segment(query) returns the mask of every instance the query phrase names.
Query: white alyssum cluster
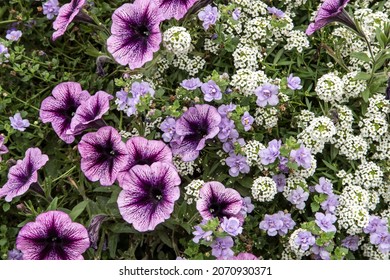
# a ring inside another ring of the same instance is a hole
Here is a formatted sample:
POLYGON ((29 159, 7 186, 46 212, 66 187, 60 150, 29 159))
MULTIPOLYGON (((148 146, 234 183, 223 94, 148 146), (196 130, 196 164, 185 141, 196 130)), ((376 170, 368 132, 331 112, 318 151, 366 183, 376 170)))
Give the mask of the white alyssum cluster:
POLYGON ((305 179, 305 178, 302 177, 294 174, 293 176, 290 175, 286 180, 286 185, 284 189, 283 194, 286 199, 288 198, 292 191, 298 189, 300 186, 303 190, 307 191, 308 189, 308 185, 305 179))
POLYGON ((352 160, 361 160, 365 159, 369 148, 368 144, 363 137, 359 135, 357 136, 356 136, 352 134, 347 134, 346 137, 341 138, 337 141, 339 149, 339 153, 342 155, 345 155, 347 159, 352 160))
POLYGON ((199 192, 200 188, 204 185, 205 182, 202 180, 193 180, 191 183, 184 187, 185 193, 184 200, 188 203, 186 204, 191 204, 199 199, 199 192))
POLYGON ((267 6, 263 1, 259 0, 232 0, 232 2, 242 7, 242 13, 248 17, 258 17, 262 15, 266 15, 268 13, 267 10, 267 6))
POLYGON ((310 47, 309 41, 307 36, 304 32, 297 30, 293 30, 289 32, 289 36, 287 39, 287 44, 283 47, 287 50, 290 50, 295 49, 300 53, 302 53, 304 49, 306 49, 310 47))
MULTIPOLYGON (((157 119, 151 122, 145 122, 145 125, 144 136, 147 136, 153 132, 154 132, 156 127, 159 127, 163 120, 163 118, 162 117, 158 117, 157 119)), ((157 135, 156 137, 158 137, 157 135)))
POLYGON ((370 243, 365 243, 362 245, 363 251, 363 256, 364 256, 371 260, 389 260, 389 253, 385 254, 381 253, 378 248, 370 243))
POLYGON ((206 63, 206 61, 200 56, 196 56, 196 55, 191 58, 187 55, 181 55, 179 56, 178 56, 174 59, 172 64, 176 67, 187 72, 191 76, 195 76, 199 71, 203 69, 206 63))
POLYGON ((245 146, 242 148, 245 155, 247 159, 247 164, 251 167, 256 165, 261 169, 263 169, 259 167, 262 167, 260 159, 259 152, 260 150, 265 149, 265 146, 260 142, 256 140, 251 140, 247 142, 246 142, 245 146))
POLYGON ((382 136, 379 141, 379 143, 380 144, 376 145, 376 152, 372 157, 373 159, 384 160, 389 160, 390 162, 390 133, 388 132, 382 136))
POLYGON ((265 43, 267 38, 267 31, 269 28, 270 23, 268 19, 263 17, 259 17, 248 21, 245 25, 243 33, 243 39, 249 40, 252 41, 258 41, 262 43, 265 43))
POLYGON ((370 143, 373 141, 379 142, 382 136, 383 136, 387 133, 389 124, 388 123, 386 118, 383 114, 379 113, 371 114, 373 113, 367 113, 364 117, 359 123, 360 131, 361 131, 361 135, 370 143))
POLYGON ((122 130, 118 133, 122 136, 120 137, 126 138, 124 139, 130 138, 134 136, 140 136, 140 134, 138 130, 134 127, 131 131, 126 131, 122 130))
POLYGON ((248 69, 254 71, 258 70, 259 66, 259 62, 260 62, 262 58, 262 54, 261 53, 256 45, 249 45, 239 44, 236 49, 233 53, 234 65, 236 69, 248 69))
POLYGON ((231 83, 230 83, 232 87, 239 91, 239 92, 245 96, 248 96, 253 95, 256 88, 263 84, 270 82, 270 80, 263 71, 260 70, 256 71, 252 71, 248 69, 240 69, 236 71, 236 72, 232 77, 231 83))
POLYGON ((304 109, 305 110, 301 110, 300 114, 297 117, 297 126, 300 128, 306 128, 309 124, 315 117, 315 114, 312 112, 308 110, 304 109))
POLYGON ((186 54, 190 51, 191 45, 191 36, 189 32, 183 27, 175 26, 170 28, 163 33, 163 43, 165 48, 172 53, 176 55, 181 55, 186 54))
POLYGON ((367 86, 367 82, 363 80, 359 80, 355 79, 356 76, 358 72, 357 71, 353 71, 343 76, 342 80, 344 84, 344 96, 342 101, 347 101, 351 98, 355 98, 361 96, 362 92, 366 90, 367 86))
POLYGON ((253 196, 255 200, 262 202, 268 201, 272 201, 274 197, 277 193, 277 188, 276 184, 272 178, 266 177, 259 177, 254 181, 251 189, 252 195, 253 196))
POLYGON ((176 168, 178 172, 181 176, 193 175, 198 166, 195 162, 196 161, 192 161, 186 162, 182 161, 180 157, 174 157, 173 162, 173 163, 176 168))
POLYGON ((312 156, 311 164, 309 168, 308 169, 302 168, 295 171, 294 174, 295 177, 301 177, 306 179, 314 175, 315 172, 317 167, 317 160, 313 157, 312 156))
POLYGON ((379 166, 373 162, 369 161, 367 161, 359 165, 355 173, 355 178, 356 182, 360 182, 360 184, 363 188, 367 189, 374 188, 379 188, 381 187, 383 183, 383 179, 384 175, 383 172, 379 166))
POLYGON ((204 43, 204 47, 205 51, 208 51, 214 54, 218 54, 218 52, 220 48, 219 44, 214 40, 207 38, 206 38, 204 43))
POLYGON ((266 128, 264 129, 269 129, 277 126, 278 122, 278 115, 279 111, 274 107, 257 107, 256 110, 254 117, 254 121, 257 125, 266 128))
POLYGON ((332 72, 329 73, 324 75, 320 78, 318 79, 317 84, 315 88, 315 91, 320 99, 325 101, 338 103, 339 102, 343 99, 344 89, 344 85, 343 81, 336 73, 332 72))

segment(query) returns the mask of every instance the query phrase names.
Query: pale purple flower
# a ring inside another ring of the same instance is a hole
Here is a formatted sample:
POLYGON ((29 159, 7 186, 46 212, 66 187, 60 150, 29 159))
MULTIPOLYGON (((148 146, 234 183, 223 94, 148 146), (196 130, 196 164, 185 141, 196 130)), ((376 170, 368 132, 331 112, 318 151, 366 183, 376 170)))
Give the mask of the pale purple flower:
POLYGON ((23 260, 23 254, 20 250, 14 249, 10 251, 8 251, 8 260, 23 260))
POLYGON ((208 30, 210 26, 210 25, 214 25, 217 21, 219 17, 218 7, 213 7, 210 5, 208 5, 198 14, 198 18, 203 22, 202 25, 205 30, 208 30))
POLYGON ((370 234, 370 243, 374 245, 377 245, 379 250, 384 254, 385 254, 389 253, 390 249, 390 233, 389 233, 387 228, 381 228, 380 230, 370 234))
POLYGON ((101 128, 96 132, 91 132, 84 135, 78 145, 78 149, 81 156, 81 169, 86 177, 93 182, 100 181, 101 186, 111 186, 117 178, 120 171, 126 166, 129 157, 129 153, 126 147, 125 143, 123 143, 120 134, 112 127, 106 126, 101 128))
POLYGON ((137 99, 137 100, 141 99, 139 98, 146 95, 146 94, 150 94, 150 96, 154 96, 155 91, 154 90, 150 85, 148 82, 134 82, 132 85, 130 92, 132 93, 133 98, 137 99))
POLYGON ((280 219, 283 223, 283 225, 280 230, 278 230, 279 235, 282 236, 286 235, 288 232, 288 231, 293 229, 296 224, 292 218, 290 213, 285 213, 282 211, 280 211, 276 214, 279 215, 280 219))
POLYGON ((322 209, 327 213, 334 214, 335 214, 336 210, 336 209, 339 204, 338 200, 339 196, 334 194, 330 194, 327 199, 320 204, 322 209))
POLYGON ((223 117, 227 117, 229 113, 235 111, 236 107, 236 105, 231 103, 227 105, 222 105, 218 107, 218 113, 223 117))
POLYGON ((223 230, 228 234, 232 236, 236 236, 242 233, 243 229, 241 226, 240 222, 237 218, 233 217, 228 218, 224 217, 223 216, 223 220, 220 225, 223 230))
POLYGON ((295 90, 300 89, 302 88, 301 81, 300 77, 294 76, 291 73, 287 79, 287 85, 291 90, 295 90))
POLYGON ((234 252, 231 250, 231 246, 232 248, 234 244, 232 237, 228 236, 227 237, 217 238, 213 242, 210 246, 212 247, 212 255, 219 259, 228 259, 234 256, 234 252))
POLYGON ((244 127, 244 130, 247 131, 251 129, 252 127, 253 121, 254 123, 254 118, 248 113, 250 112, 245 112, 241 119, 241 122, 244 127))
POLYGON ((282 220, 279 218, 281 218, 280 215, 276 214, 270 215, 266 214, 263 221, 260 222, 259 227, 260 229, 265 230, 266 230, 268 235, 271 236, 276 236, 281 229, 282 229, 284 224, 282 220))
POLYGON ((300 232, 299 232, 297 236, 294 241, 296 245, 298 245, 299 246, 301 250, 306 251, 313 245, 315 244, 315 238, 311 233, 311 232, 305 230, 300 232))
POLYGON ((11 125, 15 130, 24 131, 25 131, 26 128, 30 126, 30 122, 26 119, 22 119, 21 115, 18 111, 13 117, 9 117, 10 123, 11 121, 11 125))
POLYGON ((213 80, 209 80, 207 83, 203 83, 201 86, 201 90, 204 95, 204 100, 209 102, 215 100, 221 100, 222 98, 222 93, 219 87, 213 80))
POLYGON ((180 20, 194 4, 197 0, 157 0, 156 3, 160 10, 163 15, 164 19, 170 19, 174 17, 176 20, 180 20))
POLYGON ((192 240, 196 243, 199 243, 200 239, 205 239, 206 241, 210 241, 211 237, 213 233, 213 231, 204 231, 201 226, 203 224, 198 225, 194 226, 195 230, 195 231, 191 233, 195 236, 194 237, 192 240))
POLYGON ((23 260, 80 260, 84 259, 82 255, 89 247, 90 242, 86 228, 81 224, 72 222, 72 221, 68 214, 61 211, 48 211, 37 216, 35 222, 30 222, 23 226, 18 235, 16 241, 16 248, 23 252, 23 260))
POLYGON ((315 244, 314 244, 312 248, 311 249, 312 253, 315 254, 318 259, 326 260, 330 260, 330 254, 326 249, 324 246, 319 246, 315 244))
POLYGON ((163 140, 166 142, 170 142, 172 139, 175 133, 176 120, 174 118, 170 117, 168 117, 161 123, 160 128, 164 133, 162 135, 163 140))
POLYGON ((5 62, 8 62, 8 58, 10 57, 9 51, 8 53, 8 48, 4 46, 4 45, 0 43, 0 65, 5 62))
POLYGON ((180 191, 179 186, 181 182, 179 175, 173 165, 162 162, 156 162, 151 165, 137 165, 130 170, 122 185, 123 189, 119 195, 118 200, 118 204, 119 210, 124 220, 133 225, 136 230, 142 232, 154 230, 156 226, 169 218, 174 209, 174 205, 180 196, 180 191))
POLYGON ((238 254, 237 255, 237 256, 232 257, 231 260, 259 260, 257 259, 259 258, 254 255, 250 253, 242 252, 238 254))
POLYGON ((233 10, 232 14, 232 18, 237 21, 240 17, 241 13, 241 10, 238 8, 237 8, 233 10))
POLYGON ((192 79, 183 80, 180 84, 182 87, 188 90, 194 90, 202 86, 203 83, 201 82, 199 78, 190 78, 192 79))
POLYGON ((14 30, 10 31, 6 36, 6 39, 10 41, 17 41, 21 38, 22 34, 23 33, 19 30, 14 30))
POLYGON ((237 177, 239 174, 240 173, 245 174, 249 173, 250 169, 249 165, 248 165, 246 157, 243 156, 239 154, 237 155, 233 153, 226 159, 226 165, 231 168, 229 170, 229 175, 233 177, 237 177))
POLYGON ((98 214, 92 218, 89 226, 87 230, 88 231, 88 235, 90 239, 91 245, 90 243, 90 247, 96 250, 98 249, 98 243, 100 235, 100 228, 102 224, 108 217, 108 215, 102 214, 98 214))
POLYGON ((226 117, 222 117, 221 121, 219 125, 220 130, 218 134, 218 138, 222 141, 220 142, 225 142, 229 139, 233 139, 238 137, 238 132, 235 128, 235 124, 234 121, 226 117))
POLYGON ((43 14, 49 19, 53 19, 55 15, 56 16, 57 16, 59 12, 59 4, 58 0, 49 0, 42 5, 43 10, 43 14))
POLYGON ((286 176, 283 174, 276 174, 278 175, 273 175, 272 178, 276 184, 278 192, 283 192, 286 185, 286 176))
POLYGON ((5 145, 4 143, 5 137, 2 135, 0 135, 0 163, 2 160, 1 155, 4 154, 8 153, 8 149, 5 145))
POLYGON ((107 41, 107 48, 117 62, 122 65, 129 65, 131 70, 142 67, 145 63, 152 60, 154 52, 159 51, 162 38, 160 28, 160 24, 163 19, 163 15, 161 11, 154 1, 150 0, 137 0, 133 3, 128 3, 123 5, 114 11, 112 18, 111 35, 107 41))
POLYGON ((261 150, 260 149, 259 155, 261 159, 261 163, 264 165, 267 165, 273 163, 279 157, 280 153, 281 144, 281 140, 277 140, 275 139, 271 141, 270 141, 268 145, 268 148, 261 150))
POLYGON ((289 168, 287 167, 288 161, 289 160, 285 157, 281 156, 279 156, 279 163, 278 167, 281 172, 285 173, 289 173, 289 168))
POLYGON ((319 184, 315 185, 315 190, 319 193, 323 193, 329 195, 333 194, 333 184, 328 180, 324 177, 320 177, 319 182, 319 184))
POLYGON ((297 166, 301 166, 306 169, 310 168, 312 159, 311 151, 307 148, 305 148, 302 144, 301 147, 297 150, 292 150, 290 153, 290 157, 299 165, 297 166))
POLYGON ((302 210, 305 208, 305 201, 307 201, 309 196, 309 193, 305 192, 301 187, 296 188, 298 189, 292 190, 287 199, 290 202, 295 205, 296 208, 302 210))
POLYGON ((86 0, 71 0, 71 2, 63 5, 59 10, 58 12, 58 16, 57 17, 53 23, 53 28, 55 31, 52 36, 52 40, 54 41, 56 40, 64 34, 68 26, 73 20, 80 12, 86 2, 86 0))
POLYGON ((23 195, 30 187, 34 183, 38 182, 38 175, 37 171, 45 165, 49 159, 47 155, 43 154, 39 148, 29 148, 26 152, 23 160, 18 160, 16 164, 10 168, 8 175, 8 179, 4 186, 0 190, 0 198, 5 196, 5 200, 8 202, 12 201, 13 198, 23 195))
POLYGON ((381 231, 384 229, 387 229, 387 222, 386 220, 374 215, 371 215, 369 219, 369 222, 367 226, 363 228, 363 231, 367 234, 371 234, 376 232, 381 231))
POLYGON ((351 235, 353 236, 348 236, 344 239, 342 241, 342 246, 346 247, 347 248, 352 251, 354 251, 358 250, 359 242, 359 236, 355 235, 351 235))
POLYGON ((278 104, 279 102, 278 94, 280 89, 276 86, 271 84, 266 84, 264 85, 259 87, 255 89, 255 94, 257 98, 256 104, 261 107, 263 107, 267 106, 267 104, 274 106, 278 104))
POLYGON ((213 181, 204 184, 200 190, 198 199, 196 207, 203 219, 209 220, 217 216, 220 220, 224 217, 230 218, 231 217, 236 217, 239 213, 242 207, 242 198, 239 193, 235 190, 230 188, 225 188, 225 186, 219 182, 213 181))
POLYGON ((267 7, 267 9, 269 13, 270 14, 278 18, 283 18, 285 17, 285 13, 281 10, 276 8, 277 7, 267 7))
POLYGON ((244 197, 242 200, 242 207, 240 211, 241 215, 245 217, 254 210, 254 204, 252 204, 251 199, 250 197, 244 197))
POLYGON ((315 222, 320 228, 322 230, 325 232, 334 232, 336 231, 336 227, 333 225, 336 221, 337 219, 335 215, 329 214, 324 215, 323 213, 317 212, 315 215, 315 222))

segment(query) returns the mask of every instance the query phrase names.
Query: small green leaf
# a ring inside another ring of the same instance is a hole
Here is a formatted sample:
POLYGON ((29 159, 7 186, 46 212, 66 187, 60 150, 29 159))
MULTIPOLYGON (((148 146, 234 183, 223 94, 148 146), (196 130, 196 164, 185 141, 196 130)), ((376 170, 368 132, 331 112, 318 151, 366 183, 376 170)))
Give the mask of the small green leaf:
POLYGON ((360 52, 354 52, 350 54, 350 56, 358 59, 365 62, 370 62, 371 59, 370 58, 366 53, 360 52))
POLYGON ((50 204, 47 209, 47 211, 56 210, 57 210, 58 197, 55 197, 50 204))
POLYGON ((71 219, 74 220, 82 213, 88 204, 88 201, 83 201, 81 202, 74 207, 69 215, 70 215, 71 219))
POLYGON ((5 203, 4 205, 3 203, 3 211, 6 212, 10 209, 10 204, 9 203, 5 203))

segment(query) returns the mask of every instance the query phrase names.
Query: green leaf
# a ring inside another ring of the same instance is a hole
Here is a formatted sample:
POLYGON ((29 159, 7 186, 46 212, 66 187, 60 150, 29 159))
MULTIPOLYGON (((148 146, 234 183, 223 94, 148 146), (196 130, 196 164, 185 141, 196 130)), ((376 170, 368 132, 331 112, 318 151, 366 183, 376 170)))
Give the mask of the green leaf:
POLYGON ((321 161, 330 169, 336 172, 340 171, 337 169, 339 168, 337 168, 333 165, 332 164, 327 162, 324 160, 321 161))
POLYGON ((320 205, 316 202, 312 202, 311 204, 311 208, 312 212, 316 212, 320 209, 320 205))
POLYGON ((365 62, 370 62, 371 59, 370 58, 366 53, 360 52, 354 52, 350 54, 350 56, 358 59, 365 62))
POLYGON ((367 73, 363 72, 358 72, 360 73, 357 73, 355 77, 354 78, 354 79, 359 80, 369 80, 371 77, 371 75, 367 73))
POLYGON ((110 237, 108 239, 108 247, 110 255, 110 257, 114 259, 115 258, 117 246, 119 238, 119 234, 110 234, 110 237))
POLYGON ((82 213, 88 204, 88 201, 82 201, 73 208, 70 214, 69 214, 73 221, 82 213))
POLYGON ((56 210, 57 210, 58 197, 55 197, 50 204, 47 209, 47 211, 56 210))
POLYGON ((4 205, 3 203, 3 211, 6 212, 10 209, 10 204, 9 203, 5 203, 4 205))
POLYGON ((167 233, 165 232, 167 231, 158 231, 158 235, 162 242, 168 246, 168 247, 172 248, 172 242, 167 233))

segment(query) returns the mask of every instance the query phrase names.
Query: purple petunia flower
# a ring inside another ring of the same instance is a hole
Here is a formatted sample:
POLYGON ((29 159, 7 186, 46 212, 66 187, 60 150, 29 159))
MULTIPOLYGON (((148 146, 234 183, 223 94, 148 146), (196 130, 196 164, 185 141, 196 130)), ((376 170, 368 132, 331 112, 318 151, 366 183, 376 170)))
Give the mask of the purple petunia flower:
POLYGON ((107 48, 117 62, 122 65, 129 65, 130 69, 134 69, 142 67, 145 63, 153 59, 153 53, 159 50, 162 39, 160 28, 160 24, 163 19, 163 15, 157 5, 151 0, 137 0, 131 4, 125 4, 120 7, 113 13, 111 31, 112 35, 107 39, 107 48))
POLYGON ((59 9, 57 17, 53 23, 53 28, 55 31, 52 36, 52 40, 54 41, 56 40, 64 34, 68 26, 73 20, 80 12, 86 2, 86 0, 71 0, 71 2, 64 5, 59 9))
POLYGON ((301 187, 296 188, 298 189, 292 190, 287 199, 289 201, 296 206, 297 209, 303 210, 306 207, 305 202, 308 198, 309 197, 309 193, 305 192, 301 187))
POLYGON ((240 211, 241 215, 245 217, 254 210, 254 204, 251 203, 251 198, 249 197, 244 197, 242 200, 242 207, 240 211))
POLYGON ((194 236, 194 238, 192 239, 195 243, 199 243, 200 239, 205 239, 206 241, 210 241, 213 233, 213 231, 204 231, 201 226, 202 225, 205 223, 202 223, 199 225, 194 226, 195 230, 196 231, 192 232, 194 236))
POLYGON ((22 119, 21 115, 18 111, 13 117, 9 117, 10 123, 11 121, 11 125, 15 130, 24 131, 25 131, 26 128, 30 126, 30 122, 26 119, 22 119))
POLYGON ((276 8, 277 7, 267 7, 267 9, 269 13, 270 14, 278 18, 283 18, 285 17, 285 13, 281 10, 276 8))
POLYGON ((201 105, 197 105, 188 109, 176 122, 176 133, 177 137, 171 141, 172 151, 174 155, 180 155, 183 161, 193 161, 199 156, 199 152, 206 146, 206 140, 214 138, 219 133, 219 125, 221 121, 221 117, 215 107, 205 104, 201 105))
POLYGON ((76 137, 66 134, 67 131, 71 129, 71 121, 81 103, 91 97, 87 91, 83 91, 80 84, 75 82, 65 82, 57 85, 52 91, 52 95, 42 101, 40 111, 40 117, 43 123, 51 123, 54 130, 59 137, 61 139, 68 144, 72 143, 76 137))
POLYGON ((222 98, 222 93, 218 85, 212 80, 211 80, 206 83, 203 83, 201 86, 201 91, 203 92, 204 96, 204 100, 209 102, 215 100, 221 100, 222 98))
POLYGON ((164 133, 163 133, 162 137, 165 142, 170 142, 172 139, 175 133, 176 121, 174 118, 170 117, 168 117, 161 123, 160 128, 164 133))
POLYGON ((236 107, 237 106, 231 103, 228 105, 222 105, 218 107, 218 113, 223 117, 227 117, 229 113, 235 111, 236 107))
POLYGON ((23 195, 29 188, 32 184, 38 182, 38 175, 37 171, 45 165, 49 159, 47 155, 43 154, 39 148, 29 148, 26 152, 25 156, 22 160, 18 160, 16 164, 10 168, 8 175, 8 179, 4 186, 0 190, 0 198, 5 196, 5 200, 9 202, 15 197, 23 195))
POLYGON ((14 249, 8 252, 8 260, 23 260, 23 254, 20 250, 14 249))
POLYGON ((233 257, 229 259, 232 260, 259 260, 257 259, 259 258, 254 255, 250 253, 242 252, 240 253, 236 255, 238 256, 233 256, 233 257))
POLYGON ((232 237, 228 236, 226 237, 216 238, 214 242, 210 245, 212 248, 212 255, 216 257, 218 259, 228 259, 234 256, 234 252, 231 250, 231 246, 232 248, 234 244, 232 237))
POLYGON ((306 35, 311 35, 326 25, 332 22, 336 21, 341 23, 358 32, 355 24, 353 20, 344 9, 347 4, 348 4, 349 0, 325 0, 319 9, 315 18, 314 22, 309 25, 306 31, 306 35))
POLYGON ((121 187, 123 183, 124 177, 128 175, 130 169, 137 165, 151 165, 156 162, 162 162, 172 164, 172 153, 170 149, 166 144, 161 141, 155 140, 149 140, 142 137, 136 136, 129 139, 126 143, 126 148, 128 152, 128 159, 126 164, 120 171, 117 178, 121 187))
POLYGON ((291 90, 295 90, 303 88, 302 87, 302 85, 300 85, 301 81, 302 80, 298 77, 297 76, 293 76, 293 74, 292 74, 291 73, 287 79, 287 85, 291 90))
POLYGON ((197 0, 156 0, 156 4, 162 12, 164 19, 170 19, 174 17, 176 20, 180 20, 194 4, 197 0))
POLYGON ((16 240, 16 245, 17 249, 21 250, 23 254, 23 259, 28 260, 80 260, 84 259, 82 255, 89 247, 90 243, 87 230, 84 226, 78 223, 73 223, 69 215, 61 211, 50 211, 38 215, 35 221, 27 223, 20 231, 16 240))
POLYGON ((2 160, 1 155, 4 154, 8 153, 8 149, 4 144, 5 137, 2 135, 0 135, 0 163, 2 160))
POLYGON ((240 173, 244 174, 249 173, 250 169, 249 165, 248 165, 246 157, 232 153, 226 160, 226 165, 230 167, 229 171, 229 175, 233 177, 237 177, 239 174, 240 173))
POLYGON ((272 178, 274 181, 276 183, 278 192, 283 192, 284 190, 285 185, 286 187, 286 176, 283 174, 279 174, 272 176, 272 178))
POLYGON ((219 17, 218 7, 213 7, 210 5, 208 5, 198 14, 198 18, 203 22, 202 25, 205 30, 208 30, 210 26, 210 25, 214 25, 217 21, 219 17))
POLYGON ((224 217, 230 218, 231 217, 236 217, 239 213, 242 207, 242 198, 239 193, 235 190, 230 188, 225 188, 225 186, 219 182, 213 181, 204 184, 199 193, 200 198, 198 199, 196 207, 203 219, 208 220, 217 217, 221 220, 224 217))
POLYGON ((292 150, 290 153, 290 157, 299 165, 297 166, 301 166, 306 169, 310 168, 312 159, 312 156, 310 150, 301 145, 301 147, 297 150, 292 150))
POLYGON ((358 250, 359 242, 359 236, 355 235, 351 236, 348 236, 344 239, 342 241, 342 246, 346 247, 347 248, 352 251, 354 251, 358 250))
POLYGON ((21 37, 22 36, 22 32, 19 30, 13 30, 8 33, 7 31, 6 39, 10 41, 18 41, 21 37))
POLYGON ((330 253, 328 252, 324 246, 319 246, 315 244, 314 244, 312 248, 311 249, 312 253, 315 255, 316 259, 328 260, 332 259, 330 257, 330 253))
POLYGON ((241 10, 238 8, 237 8, 233 10, 232 14, 232 18, 237 21, 238 20, 239 20, 241 14, 241 10))
POLYGON ((183 80, 180 84, 181 86, 187 90, 194 90, 202 86, 203 83, 201 82, 199 78, 190 78, 192 79, 183 80))
POLYGON ((59 12, 59 4, 58 0, 48 0, 48 1, 44 3, 42 7, 43 9, 43 14, 49 19, 53 19, 55 15, 56 16, 57 16, 59 12))
POLYGON ((250 112, 245 112, 241 119, 241 122, 244 127, 245 132, 246 131, 250 130, 254 121, 254 118, 248 113, 250 112))
POLYGON ((137 165, 130 170, 122 185, 123 189, 118 198, 118 204, 119 210, 124 220, 133 225, 135 229, 141 232, 150 230, 154 230, 157 225, 168 219, 173 211, 175 201, 179 199, 180 195, 180 191, 179 186, 181 182, 180 178, 175 168, 170 164, 160 162, 156 162, 151 165, 137 165))
POLYGON ((334 214, 335 214, 336 209, 339 204, 338 200, 339 196, 334 194, 330 194, 327 199, 320 204, 322 209, 327 213, 334 214))
POLYGON ((117 178, 120 171, 125 167, 129 157, 129 153, 126 147, 125 143, 123 143, 120 134, 115 129, 109 126, 101 127, 97 132, 91 132, 84 135, 78 145, 78 149, 81 156, 81 169, 86 177, 92 182, 100 181, 100 184, 104 186, 111 186, 117 178))
POLYGON ((387 229, 387 222, 386 220, 374 215, 371 215, 369 219, 369 221, 368 225, 363 228, 364 233, 369 234, 370 234, 381 231, 384 229, 387 229))
POLYGON ((323 193, 329 195, 333 194, 333 184, 328 180, 324 177, 321 177, 319 180, 319 184, 315 185, 315 190, 319 193, 323 193))
POLYGON ((336 216, 329 214, 324 215, 323 213, 317 212, 315 215, 315 222, 320 228, 322 230, 325 232, 334 232, 336 231, 336 227, 332 224, 337 220, 336 216))
POLYGON ((309 247, 315 244, 315 238, 312 234, 311 232, 305 230, 298 233, 298 234, 294 241, 296 245, 300 246, 300 248, 301 250, 306 251, 310 248, 309 247))
POLYGON ((379 250, 384 254, 385 254, 389 253, 390 249, 390 233, 389 233, 387 228, 381 228, 380 230, 370 234, 370 243, 374 245, 377 245, 379 250))
POLYGON ((268 104, 272 106, 278 105, 279 101, 278 95, 279 89, 277 86, 270 84, 266 84, 262 86, 255 89, 255 93, 257 97, 257 99, 256 104, 261 107, 265 107, 268 104))
POLYGON ((105 113, 109 111, 110 106, 109 101, 113 99, 113 96, 103 91, 98 91, 97 93, 89 98, 80 105, 77 109, 71 121, 70 129, 66 134, 74 135, 78 134, 82 131, 90 127, 92 123, 102 118, 105 113))
POLYGON ((265 230, 266 230, 268 235, 271 236, 275 236, 277 235, 279 230, 281 230, 283 226, 283 222, 280 218, 280 215, 276 214, 270 215, 266 214, 263 221, 260 222, 259 227, 260 229, 265 230))
POLYGON ((264 165, 267 165, 273 163, 279 157, 280 153, 281 144, 281 140, 277 140, 275 139, 271 141, 270 141, 268 145, 268 148, 261 150, 260 149, 259 155, 261 159, 261 163, 264 165))
POLYGON ((223 216, 223 220, 220 225, 223 230, 228 234, 232 236, 236 236, 242 233, 243 229, 241 226, 240 222, 237 218, 233 217, 228 218, 224 217, 223 216))

